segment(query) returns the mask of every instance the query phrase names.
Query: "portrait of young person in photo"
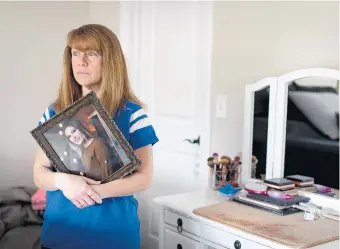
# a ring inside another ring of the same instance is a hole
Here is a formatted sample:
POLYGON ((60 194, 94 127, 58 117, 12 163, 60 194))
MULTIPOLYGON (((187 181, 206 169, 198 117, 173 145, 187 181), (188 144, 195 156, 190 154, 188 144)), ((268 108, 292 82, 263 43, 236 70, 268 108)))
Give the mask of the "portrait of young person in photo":
POLYGON ((81 170, 79 174, 98 181, 104 181, 111 173, 111 167, 109 161, 109 152, 108 148, 101 138, 90 133, 79 121, 75 120, 70 120, 64 124, 64 135, 71 149, 75 151, 80 159, 83 170, 81 170))

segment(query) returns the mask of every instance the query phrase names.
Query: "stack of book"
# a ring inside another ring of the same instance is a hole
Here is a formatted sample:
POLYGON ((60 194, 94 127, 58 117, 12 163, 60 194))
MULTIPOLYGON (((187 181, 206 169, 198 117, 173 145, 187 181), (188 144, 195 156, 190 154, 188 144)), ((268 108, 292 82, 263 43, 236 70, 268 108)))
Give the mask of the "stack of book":
POLYGON ((287 199, 276 197, 272 197, 265 193, 258 193, 248 192, 247 194, 235 196, 232 200, 239 203, 255 208, 269 212, 284 216, 285 215, 293 214, 302 211, 294 208, 292 206, 301 202, 309 202, 310 198, 296 195, 292 195, 291 198, 287 199))
POLYGON ((315 184, 314 178, 312 177, 301 175, 295 174, 297 175, 289 175, 284 178, 278 178, 268 179, 264 180, 264 183, 268 186, 268 190, 278 190, 287 194, 292 195, 292 196, 297 195, 298 190, 302 190, 314 193, 330 196, 332 197, 335 196, 335 193, 331 191, 320 191, 320 188, 316 187, 321 185, 315 184))
POLYGON ((266 211, 281 215, 287 215, 302 211, 292 207, 295 204, 304 203, 309 202, 310 198, 298 195, 298 190, 303 190, 330 196, 334 195, 334 192, 326 191, 325 189, 331 190, 326 187, 318 185, 314 183, 314 178, 301 175, 290 175, 283 178, 264 179, 260 191, 257 189, 244 189, 248 192, 243 195, 239 195, 233 198, 233 201, 249 206, 266 211))
POLYGON ((299 196, 297 195, 292 197, 292 199, 285 199, 287 200, 271 197, 266 195, 253 193, 249 193, 243 196, 241 196, 241 195, 234 198, 233 200, 240 203, 259 209, 269 212, 284 216, 285 215, 293 214, 301 211, 301 210, 293 208, 292 206, 299 203, 303 202, 305 203, 311 200, 307 197, 299 196))
POLYGON ((297 193, 294 182, 290 180, 283 178, 275 178, 271 179, 266 179, 265 178, 264 183, 269 189, 267 190, 278 190, 287 194, 294 195, 298 194, 297 193))
POLYGON ((297 190, 302 190, 311 192, 315 192, 316 190, 315 186, 314 185, 314 179, 315 178, 301 175, 288 175, 290 176, 286 176, 285 178, 293 182, 297 190))

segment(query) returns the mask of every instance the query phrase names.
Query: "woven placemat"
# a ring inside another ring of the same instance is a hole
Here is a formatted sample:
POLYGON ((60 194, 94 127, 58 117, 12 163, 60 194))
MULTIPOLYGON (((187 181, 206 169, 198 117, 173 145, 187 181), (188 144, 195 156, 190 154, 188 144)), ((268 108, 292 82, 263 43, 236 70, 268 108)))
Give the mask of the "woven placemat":
POLYGON ((230 226, 281 244, 295 248, 308 248, 339 239, 339 222, 337 221, 326 218, 322 218, 312 221, 306 221, 303 217, 304 212, 283 216, 274 214, 231 201, 227 201, 221 203, 195 209, 193 213, 200 216, 211 219, 230 226))

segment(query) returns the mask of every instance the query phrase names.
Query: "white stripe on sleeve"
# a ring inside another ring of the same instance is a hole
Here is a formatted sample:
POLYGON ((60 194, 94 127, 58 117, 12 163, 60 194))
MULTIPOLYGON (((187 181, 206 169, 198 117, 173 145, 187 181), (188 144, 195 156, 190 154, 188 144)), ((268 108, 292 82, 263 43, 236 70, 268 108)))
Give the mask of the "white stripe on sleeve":
POLYGON ((146 117, 144 118, 143 118, 138 121, 130 127, 130 133, 132 133, 138 130, 148 126, 150 125, 149 119, 146 117))
POLYGON ((40 120, 40 121, 42 125, 45 121, 44 116, 43 118, 42 116, 40 120))
POLYGON ((46 120, 49 120, 50 118, 49 110, 48 108, 45 112, 46 120))
POLYGON ((147 113, 142 109, 141 109, 137 111, 132 114, 130 118, 130 123, 132 122, 139 117, 147 113))

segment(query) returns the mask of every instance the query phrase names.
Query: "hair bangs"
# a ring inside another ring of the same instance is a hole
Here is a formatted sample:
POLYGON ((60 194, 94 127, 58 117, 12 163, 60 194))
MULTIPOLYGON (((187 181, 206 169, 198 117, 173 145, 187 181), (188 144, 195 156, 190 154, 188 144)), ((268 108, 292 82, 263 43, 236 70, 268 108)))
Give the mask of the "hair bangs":
POLYGON ((68 38, 68 46, 74 49, 76 49, 83 52, 85 51, 89 51, 90 50, 98 52, 100 54, 102 54, 101 46, 100 41, 95 34, 92 34, 82 30, 73 30, 75 31, 71 32, 68 38))

